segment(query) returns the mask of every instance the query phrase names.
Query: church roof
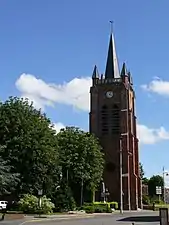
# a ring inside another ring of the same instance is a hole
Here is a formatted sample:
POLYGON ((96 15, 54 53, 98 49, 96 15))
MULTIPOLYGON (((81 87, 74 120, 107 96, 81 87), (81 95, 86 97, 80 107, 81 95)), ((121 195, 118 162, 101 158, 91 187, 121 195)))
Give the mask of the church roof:
POLYGON ((99 78, 99 73, 96 65, 95 65, 92 76, 92 78, 99 78))
POLYGON ((111 33, 110 37, 108 53, 106 67, 105 74, 105 78, 120 78, 120 74, 119 69, 117 56, 115 46, 115 42, 113 33, 111 33))
POLYGON ((121 72, 121 76, 127 76, 128 74, 127 70, 126 65, 124 62, 122 68, 121 72))

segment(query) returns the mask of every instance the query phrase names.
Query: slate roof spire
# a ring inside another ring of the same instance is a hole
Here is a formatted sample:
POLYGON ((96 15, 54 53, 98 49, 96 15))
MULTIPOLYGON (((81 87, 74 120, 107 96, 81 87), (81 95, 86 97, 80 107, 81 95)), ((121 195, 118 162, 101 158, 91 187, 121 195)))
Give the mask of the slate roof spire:
POLYGON ((105 73, 105 77, 106 79, 109 78, 120 78, 120 74, 119 69, 117 56, 116 52, 115 43, 113 32, 111 32, 109 44, 107 60, 105 73))
POLYGON ((126 63, 123 63, 122 69, 121 72, 121 76, 128 76, 127 68, 126 67, 126 63))
POLYGON ((95 64, 92 76, 93 79, 99 78, 99 73, 96 65, 95 64))

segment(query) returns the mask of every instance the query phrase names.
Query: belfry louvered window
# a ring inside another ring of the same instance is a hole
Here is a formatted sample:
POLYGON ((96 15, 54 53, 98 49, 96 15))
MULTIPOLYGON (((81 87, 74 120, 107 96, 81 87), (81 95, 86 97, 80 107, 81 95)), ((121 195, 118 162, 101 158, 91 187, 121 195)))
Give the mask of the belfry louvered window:
POLYGON ((114 104, 111 109, 111 114, 110 114, 111 116, 110 117, 111 131, 112 134, 119 134, 120 132, 120 111, 118 105, 114 104))
POLYGON ((108 119, 109 115, 108 108, 105 104, 102 108, 101 113, 101 120, 102 134, 104 135, 108 134, 108 130, 109 126, 108 128, 109 122, 109 117, 108 119))

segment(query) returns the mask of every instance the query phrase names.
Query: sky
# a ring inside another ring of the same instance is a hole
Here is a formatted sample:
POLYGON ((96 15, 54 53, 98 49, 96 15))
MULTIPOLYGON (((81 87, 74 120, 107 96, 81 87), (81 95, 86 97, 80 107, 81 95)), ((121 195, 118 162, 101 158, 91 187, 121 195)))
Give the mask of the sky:
POLYGON ((168 171, 169 149, 169 122, 168 118, 169 104, 169 72, 168 68, 169 60, 169 31, 168 27, 169 15, 168 11, 169 5, 169 0, 158 1, 148 0, 139 1, 135 0, 106 0, 102 1, 94 0, 87 0, 83 1, 75 0, 67 1, 69 0, 18 0, 14 1, 10 0, 0 0, 0 76, 1 78, 0 99, 4 101, 10 96, 20 96, 29 98, 34 103, 35 107, 40 108, 50 117, 57 130, 65 126, 77 126, 88 131, 89 93, 89 88, 91 84, 91 77, 95 63, 97 65, 100 73, 104 73, 107 55, 110 32, 110 20, 114 21, 114 32, 117 52, 120 68, 125 61, 132 74, 136 96, 137 128, 140 142, 139 146, 140 156, 140 160, 143 164, 145 175, 149 177, 155 174, 162 174, 162 166, 168 171))

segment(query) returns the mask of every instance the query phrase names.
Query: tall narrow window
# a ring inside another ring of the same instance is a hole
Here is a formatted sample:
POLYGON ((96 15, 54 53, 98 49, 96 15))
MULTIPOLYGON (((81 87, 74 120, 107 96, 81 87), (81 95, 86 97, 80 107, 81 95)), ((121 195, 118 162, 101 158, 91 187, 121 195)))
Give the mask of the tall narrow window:
POLYGON ((118 105, 114 104, 112 107, 111 112, 111 128, 112 134, 119 134, 120 132, 120 111, 118 105))
POLYGON ((108 108, 105 104, 102 108, 101 115, 101 120, 102 134, 104 135, 108 134, 108 108))

